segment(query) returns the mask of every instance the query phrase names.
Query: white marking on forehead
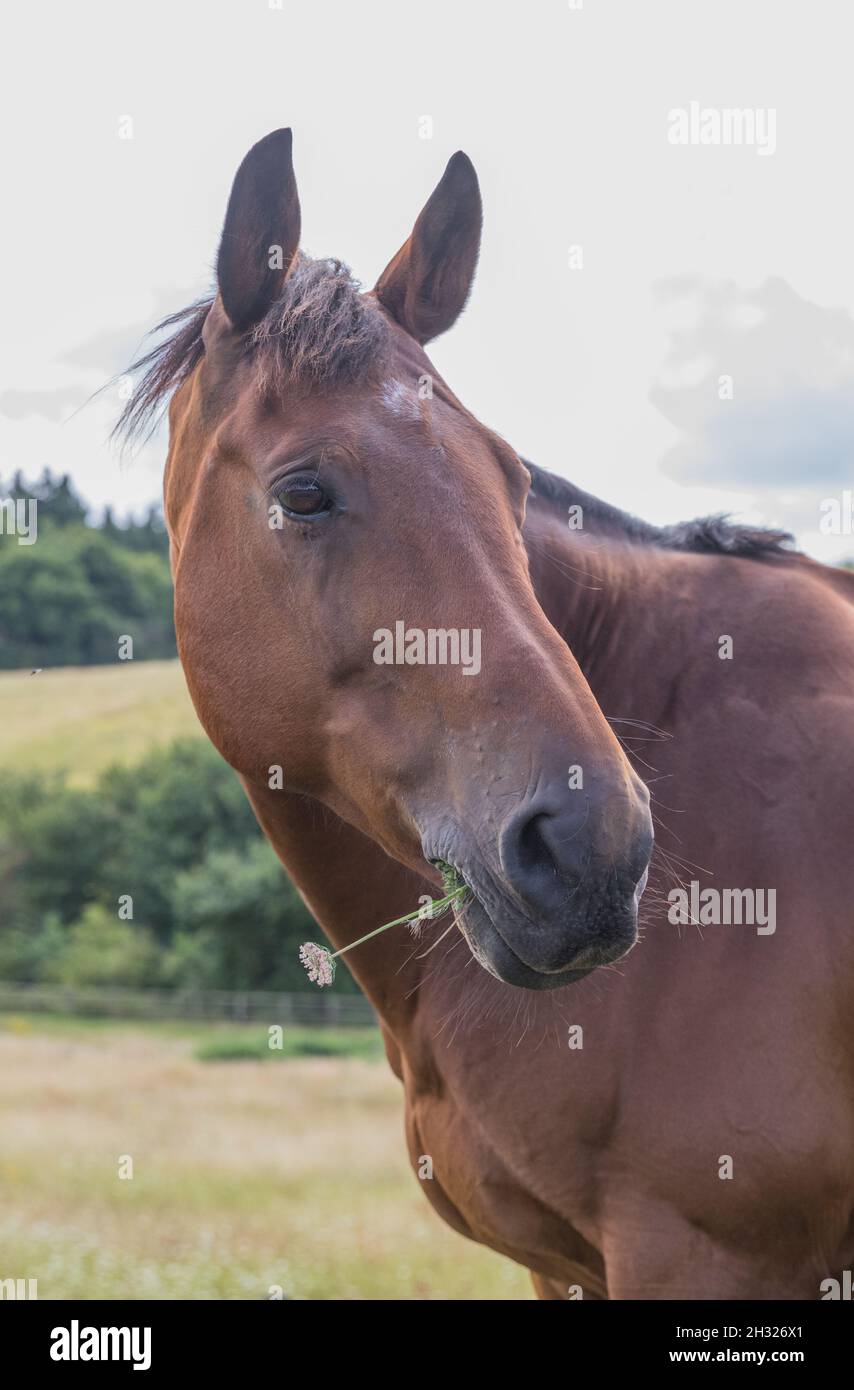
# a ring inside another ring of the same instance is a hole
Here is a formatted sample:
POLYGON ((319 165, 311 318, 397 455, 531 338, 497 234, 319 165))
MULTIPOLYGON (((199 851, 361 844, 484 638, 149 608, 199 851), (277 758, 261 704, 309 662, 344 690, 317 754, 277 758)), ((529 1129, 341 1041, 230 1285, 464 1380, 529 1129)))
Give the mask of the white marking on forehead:
POLYGON ((404 385, 398 378, 388 378, 382 385, 381 392, 383 403, 391 413, 400 416, 416 419, 420 417, 420 413, 417 396, 414 390, 404 385))

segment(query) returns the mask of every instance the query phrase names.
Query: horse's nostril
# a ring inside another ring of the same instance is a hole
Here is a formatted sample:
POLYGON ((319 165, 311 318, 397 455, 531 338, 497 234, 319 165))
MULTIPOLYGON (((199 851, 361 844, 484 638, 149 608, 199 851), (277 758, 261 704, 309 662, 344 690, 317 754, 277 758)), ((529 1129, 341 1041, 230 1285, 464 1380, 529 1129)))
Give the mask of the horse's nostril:
POLYGON ((625 794, 575 800, 555 794, 530 799, 518 807, 502 831, 499 844, 501 866, 507 885, 524 904, 528 915, 536 920, 567 920, 567 912, 582 915, 587 909, 597 920, 606 903, 617 915, 638 904, 638 886, 646 874, 652 842, 648 813, 628 803, 625 794))
POLYGON ((581 824, 576 815, 561 815, 540 806, 521 808, 505 828, 500 845, 501 865, 508 883, 535 912, 553 910, 565 896, 576 888, 584 872, 585 841, 581 833, 581 824))
POLYGON ((546 824, 550 818, 546 813, 537 813, 522 825, 518 836, 517 857, 518 866, 523 874, 533 873, 540 869, 546 868, 558 874, 558 867, 546 837, 546 824))

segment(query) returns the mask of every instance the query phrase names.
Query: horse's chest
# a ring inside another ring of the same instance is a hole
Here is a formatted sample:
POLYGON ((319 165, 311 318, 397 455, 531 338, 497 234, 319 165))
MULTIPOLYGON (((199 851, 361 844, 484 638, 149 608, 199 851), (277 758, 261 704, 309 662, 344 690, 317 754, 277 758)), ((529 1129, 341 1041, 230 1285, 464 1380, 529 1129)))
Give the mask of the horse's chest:
POLYGON ((598 1260, 581 1237, 572 1218, 585 1207, 586 1160, 564 1148, 562 1159, 540 1133, 526 1132, 500 1104, 479 1106, 469 1097, 412 1090, 407 1090, 407 1132, 411 1162, 428 1198, 442 1217, 458 1230, 538 1271, 571 1283, 586 1266, 591 1285, 597 1278, 598 1260), (556 1207, 550 1200, 544 1180, 559 1164, 572 1174, 568 1199, 556 1207))
POLYGON ((644 1046, 628 1049, 617 1036, 603 1036, 599 1016, 583 1015, 585 1046, 582 1050, 519 1046, 513 1053, 487 1056, 476 1043, 436 1056, 419 1049, 420 1071, 406 1070, 408 1140, 413 1166, 429 1200, 452 1226, 539 1272, 594 1292, 604 1284, 604 1251, 629 1288, 655 1270, 662 1229, 674 1232, 669 1245, 692 1252, 701 1232, 718 1260, 746 1232, 795 1268, 808 1267, 812 1247, 780 1220, 782 1209, 819 1210, 829 1191, 839 1194, 839 1215, 823 1233, 823 1243, 834 1249, 849 1220, 844 1173, 850 1123, 829 1083, 808 1086, 803 1057, 786 1049, 788 1032, 801 1038, 804 1029, 785 1029, 774 1050, 745 1044, 744 1027, 731 1039, 731 1010, 695 1008, 696 1027, 686 1018, 664 1034, 681 1037, 681 1046, 659 1045, 638 1027, 644 1046), (827 1141, 834 1113, 841 1144, 827 1141))

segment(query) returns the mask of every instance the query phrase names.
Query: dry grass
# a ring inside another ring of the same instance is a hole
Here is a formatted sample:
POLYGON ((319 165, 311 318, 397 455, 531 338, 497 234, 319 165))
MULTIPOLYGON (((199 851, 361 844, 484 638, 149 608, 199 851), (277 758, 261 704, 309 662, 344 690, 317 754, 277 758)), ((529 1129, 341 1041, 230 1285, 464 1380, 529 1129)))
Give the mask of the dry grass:
POLYGON ((128 1025, 40 1027, 38 1020, 5 1020, 0 1036, 0 1278, 38 1278, 39 1298, 266 1298, 274 1285, 293 1298, 366 1299, 530 1298, 528 1275, 512 1264, 454 1235, 431 1210, 405 1160, 399 1086, 383 1063, 317 1058, 279 1062, 204 1063, 193 1058, 199 1038, 128 1025), (121 1154, 133 1157, 133 1180, 117 1177, 121 1154))
POLYGON ((0 673, 0 727, 14 735, 15 766, 32 771, 67 771, 71 784, 89 786, 101 770, 115 763, 132 763, 142 758, 151 748, 185 736, 204 736, 191 703, 178 660, 117 662, 110 666, 46 669, 37 675, 19 671, 0 673))

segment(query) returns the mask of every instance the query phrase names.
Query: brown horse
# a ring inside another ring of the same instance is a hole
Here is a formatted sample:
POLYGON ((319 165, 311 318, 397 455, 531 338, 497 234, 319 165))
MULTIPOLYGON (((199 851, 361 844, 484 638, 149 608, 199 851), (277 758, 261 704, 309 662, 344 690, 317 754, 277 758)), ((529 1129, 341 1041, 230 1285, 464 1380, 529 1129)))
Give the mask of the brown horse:
POLYGON ((152 353, 125 422, 135 428, 173 391, 165 491, 181 658, 199 715, 212 740, 241 776, 260 823, 336 948, 409 909, 440 883, 435 860, 452 863, 472 890, 455 923, 437 919, 415 941, 404 927, 383 934, 347 958, 381 1018, 390 1064, 404 1084, 409 1152, 429 1200, 452 1227, 529 1267, 542 1298, 819 1298, 821 1282, 854 1263, 854 881, 850 811, 854 764, 854 581, 791 552, 780 534, 735 528, 717 518, 666 529, 644 525, 529 464, 467 411, 426 358, 422 345, 451 326, 466 303, 478 252, 482 209, 472 164, 458 153, 372 294, 360 294, 343 266, 299 254, 300 218, 288 131, 277 131, 251 149, 235 178, 219 252, 217 295, 173 318, 174 335, 152 353), (657 843, 644 894, 652 837, 648 786, 653 788, 657 843))

